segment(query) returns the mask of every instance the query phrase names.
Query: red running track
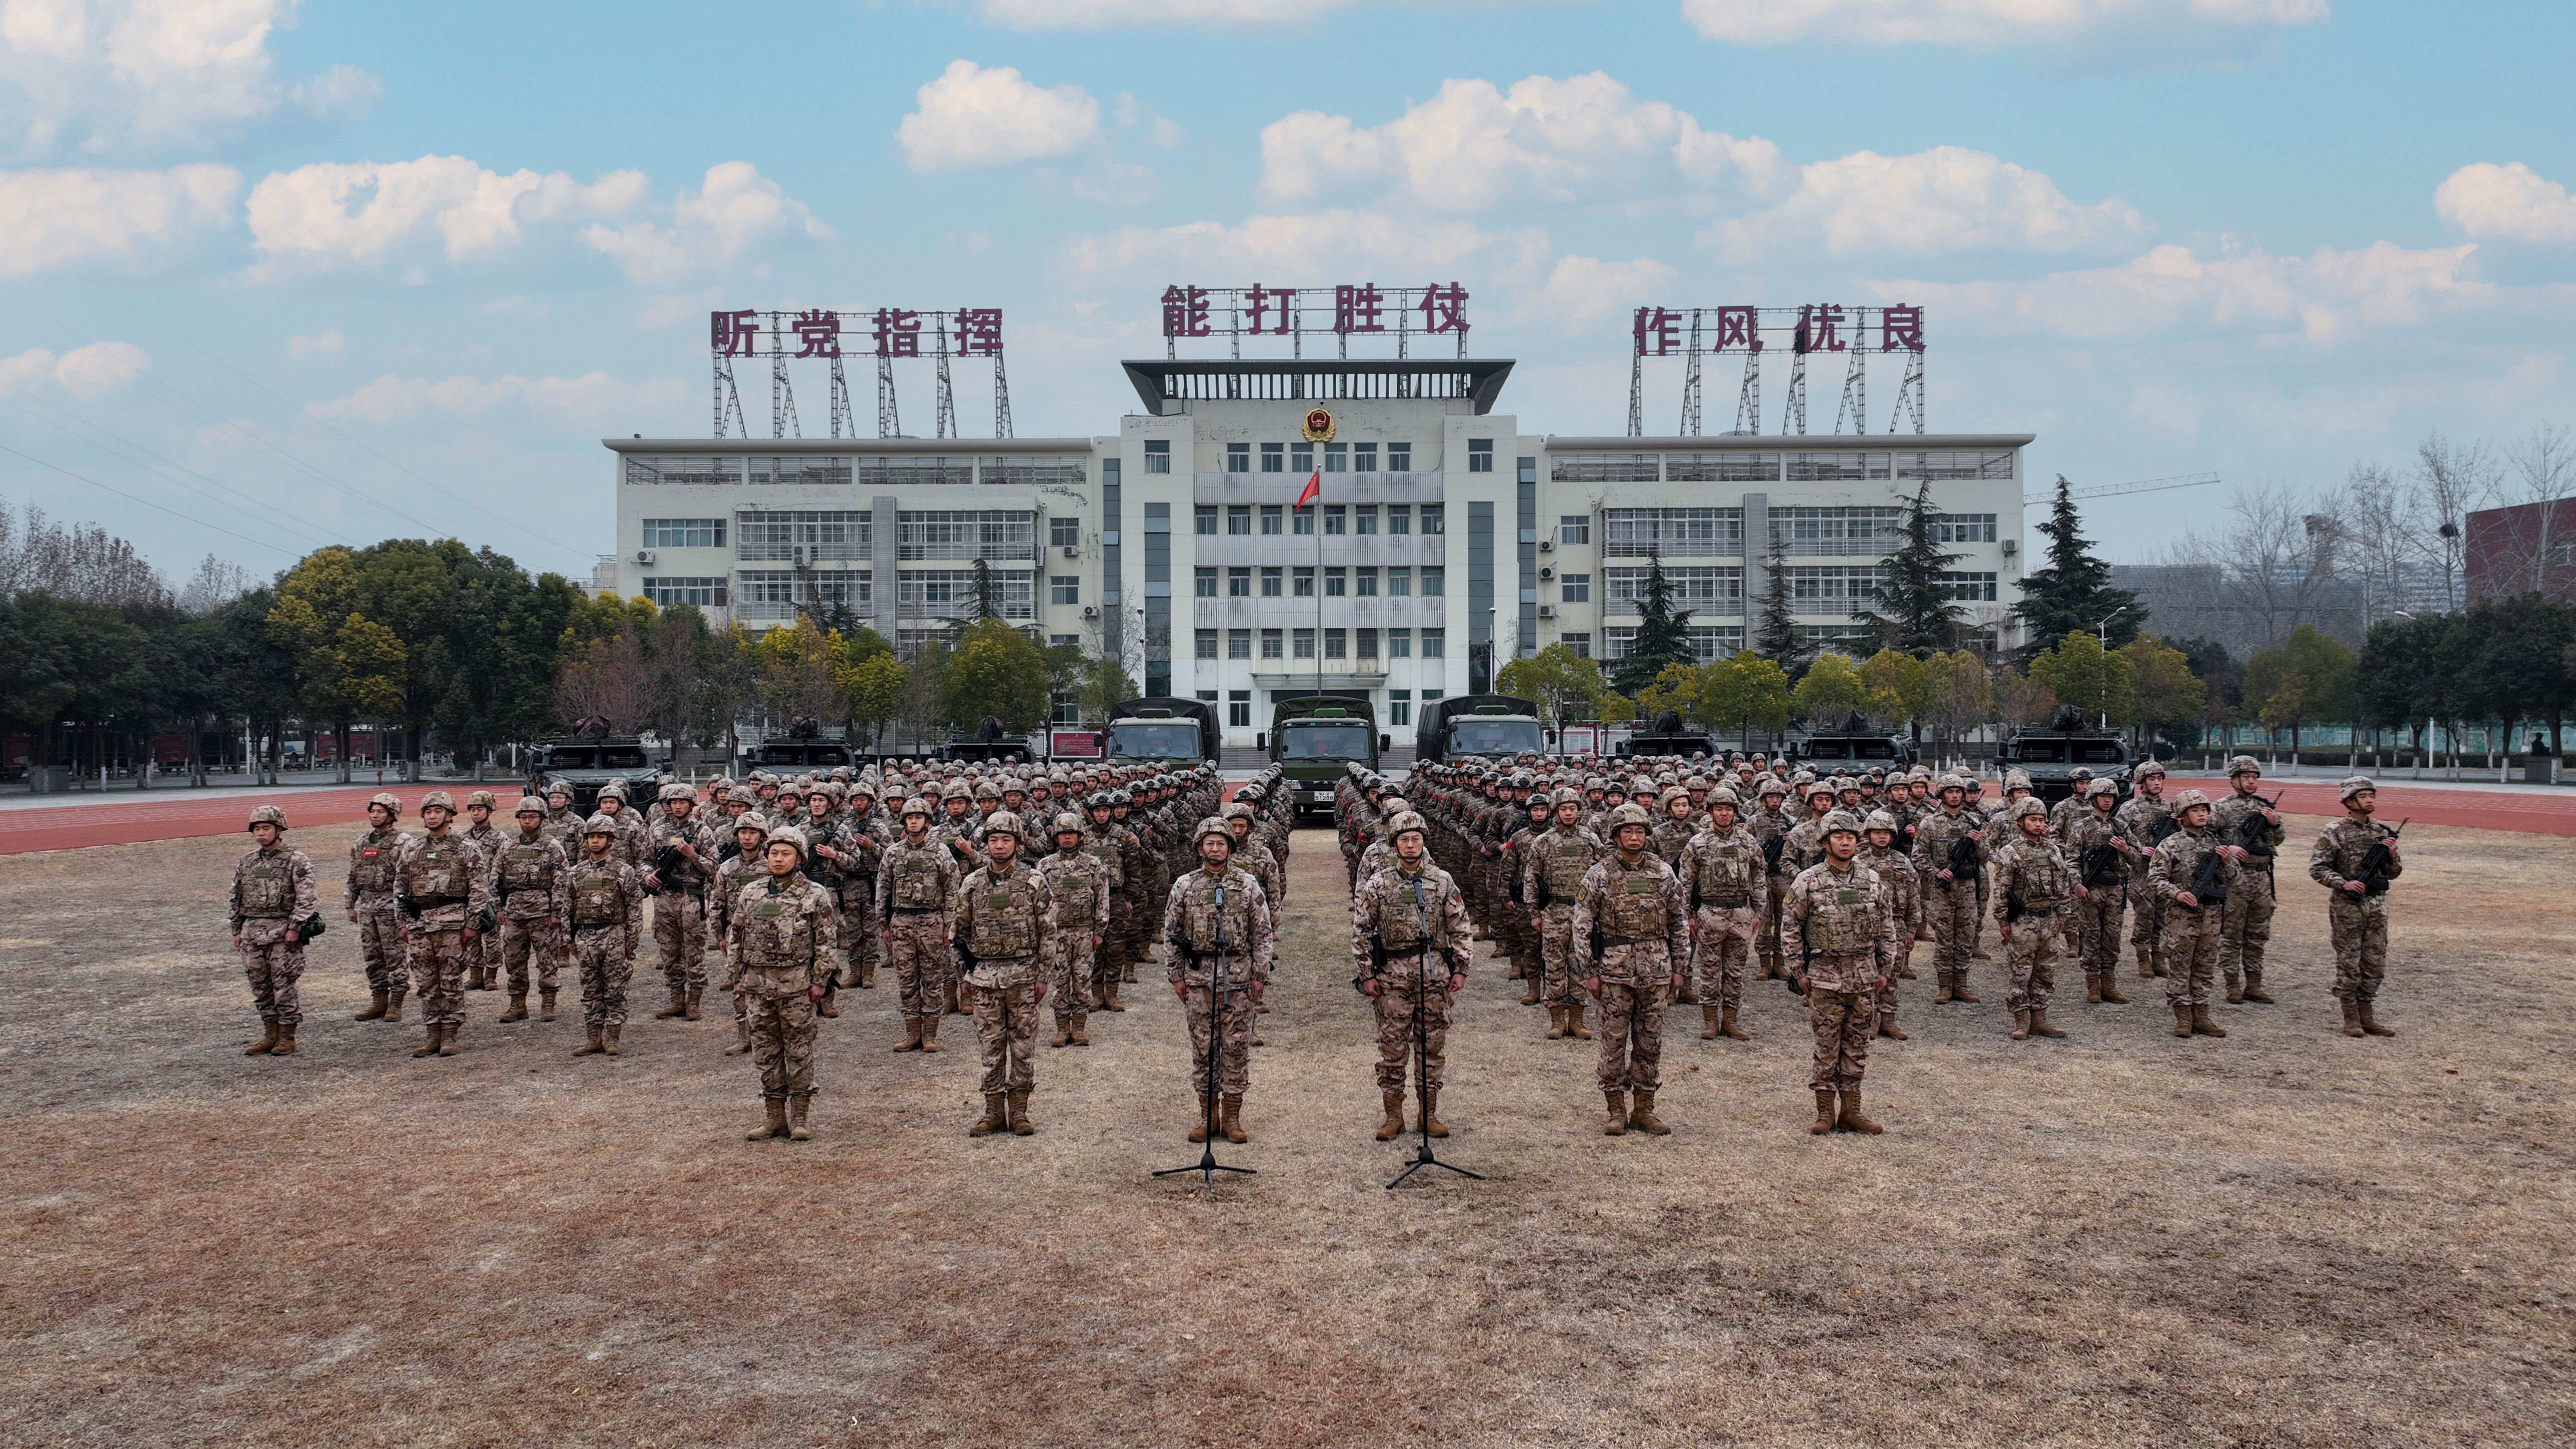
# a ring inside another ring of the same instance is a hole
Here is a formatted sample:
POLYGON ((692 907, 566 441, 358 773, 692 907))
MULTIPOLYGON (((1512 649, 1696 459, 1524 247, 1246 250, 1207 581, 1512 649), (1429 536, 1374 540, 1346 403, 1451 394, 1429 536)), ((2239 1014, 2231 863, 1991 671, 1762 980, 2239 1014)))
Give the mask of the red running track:
MULTIPOLYGON (((2392 826, 2409 817, 2413 823, 2576 837, 2576 792, 2541 791, 2476 791, 2389 782, 2380 784, 2375 819, 2392 826)), ((2286 792, 2282 808, 2293 814, 2334 817, 2344 814, 2337 795, 2337 782, 2266 780, 2262 793, 2286 792)), ((2215 800, 2223 799, 2226 787, 2222 782, 2194 782, 2215 800)))

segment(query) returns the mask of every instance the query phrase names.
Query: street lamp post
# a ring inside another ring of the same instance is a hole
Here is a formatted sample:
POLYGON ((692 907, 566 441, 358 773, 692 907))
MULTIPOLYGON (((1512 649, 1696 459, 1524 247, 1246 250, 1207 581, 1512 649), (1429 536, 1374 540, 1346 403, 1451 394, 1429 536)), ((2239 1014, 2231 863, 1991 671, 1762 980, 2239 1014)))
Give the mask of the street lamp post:
POLYGON ((2107 623, 2127 611, 2127 606, 2122 606, 2097 622, 2097 643, 2104 657, 2104 672, 2101 691, 2102 697, 2101 719, 2104 727, 2108 725, 2107 715, 2108 681, 2109 676, 2107 638, 2107 623))

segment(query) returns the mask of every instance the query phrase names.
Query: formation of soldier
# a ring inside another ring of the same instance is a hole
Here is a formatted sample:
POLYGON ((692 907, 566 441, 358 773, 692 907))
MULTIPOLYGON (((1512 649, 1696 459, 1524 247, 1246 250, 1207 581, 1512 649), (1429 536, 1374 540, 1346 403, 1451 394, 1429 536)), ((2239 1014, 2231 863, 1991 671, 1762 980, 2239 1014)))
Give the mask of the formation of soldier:
MULTIPOLYGON (((1199 1126, 1235 1141, 1273 966, 1294 804, 1271 772, 1226 798, 1215 771, 1091 766, 1026 769, 900 762, 827 776, 661 784, 643 813, 615 781, 584 818, 563 791, 518 800, 505 821, 492 794, 427 793, 408 832, 398 796, 378 794, 349 853, 343 893, 371 995, 358 1020, 396 1022, 418 997, 428 1058, 459 1052, 467 992, 508 989, 502 1021, 553 1020, 564 967, 578 979, 587 1056, 620 1056, 628 980, 649 934, 669 997, 656 1018, 697 1022, 709 983, 734 999, 734 1053, 752 1057, 765 1113, 752 1138, 808 1138, 815 1035, 838 993, 891 977, 905 1034, 892 1050, 935 1053, 944 1016, 973 1016, 985 1109, 968 1133, 1028 1135, 1041 1013, 1052 1004, 1051 1048, 1081 1047, 1143 962, 1160 961, 1188 1022, 1199 1126)), ((1662 761, 1602 775, 1539 760, 1424 765, 1398 788, 1356 765, 1337 790, 1334 823, 1351 881, 1354 980, 1377 1016, 1381 1140, 1405 1130, 1404 1095, 1416 1088, 1417 1128, 1439 1137, 1447 1019, 1482 938, 1548 1015, 1544 1039, 1592 1041, 1608 1135, 1669 1133, 1658 1105, 1663 1019, 1673 1003, 1701 1007, 1703 1040, 1748 1041, 1739 1013, 1745 980, 1787 979, 1806 996, 1814 1039, 1815 1131, 1878 1132, 1860 1102, 1872 1042, 1903 1039, 1897 997, 1918 939, 1934 941, 1935 1006, 1968 1003, 1986 920, 1997 926, 2012 1039, 2065 1037, 2052 1012, 2057 964, 2081 962, 2088 1003, 2116 1003, 2124 916, 2140 976, 2163 979, 2177 1037, 2222 1036, 2210 999, 2261 1004, 2281 818, 2251 757, 2232 759, 2226 799, 2166 790, 2162 765, 2141 763, 2126 803, 2113 781, 2086 781, 2052 813, 2016 770, 1992 803, 1973 779, 1913 767, 1824 777, 1758 756, 1662 761)), ((315 874, 275 806, 260 806, 232 889, 232 927, 264 1031, 252 1054, 293 1053, 304 944, 322 929, 315 874)), ((2385 891, 2402 869, 2370 780, 2353 776, 2340 789, 2347 813, 2318 836, 2309 874, 2326 891, 2347 1035, 2392 1035, 2373 1013, 2385 962, 2385 891)))

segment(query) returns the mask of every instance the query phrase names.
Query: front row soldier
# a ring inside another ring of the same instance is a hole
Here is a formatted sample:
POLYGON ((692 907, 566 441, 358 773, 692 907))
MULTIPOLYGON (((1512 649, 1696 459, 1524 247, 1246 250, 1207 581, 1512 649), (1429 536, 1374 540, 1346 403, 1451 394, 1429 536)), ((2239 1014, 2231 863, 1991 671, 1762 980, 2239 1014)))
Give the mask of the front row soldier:
POLYGON ((540 1021, 553 1022, 558 991, 558 936, 568 911, 571 862, 558 842, 545 832, 546 803, 531 796, 520 799, 514 812, 518 833, 500 840, 491 866, 498 948, 491 958, 493 970, 506 975, 510 1006, 499 1019, 504 1024, 526 1019, 530 980, 529 957, 535 955, 541 998, 540 1021))
POLYGON ((2086 978, 2088 1003, 2127 1004, 2117 987, 2121 936, 2131 872, 2129 862, 2137 853, 2113 818, 2118 799, 2118 782, 2107 778, 2093 782, 2082 799, 2084 811, 2069 816, 2061 846, 2084 889, 2075 908, 2077 941, 2086 978))
POLYGON ((2394 1030, 2377 1022, 2372 1011, 2386 965, 2386 890, 2402 870, 2397 833, 2373 821, 2376 798, 2375 784, 2363 776, 2345 778, 2338 790, 2347 816, 2323 828, 2311 852, 2310 877, 2329 891, 2328 925, 2337 963, 2333 993, 2342 1007, 2344 1036, 2395 1036, 2394 1030))
POLYGON ((2009 808, 2014 834, 1996 853, 1993 897, 2008 968, 2007 1008, 2014 1021, 2010 1039, 2063 1038, 2066 1032, 2050 1024, 2046 1013, 2053 998, 2054 968, 2064 953, 2076 898, 2087 893, 2048 838, 2048 807, 2034 795, 2024 795, 2009 808))
POLYGON ((625 994, 643 931, 642 878, 619 852, 620 826, 604 811, 589 818, 582 831, 583 857, 568 872, 565 893, 569 902, 570 944, 581 992, 587 1042, 574 1055, 619 1055, 618 1038, 625 1019, 625 994))
MULTIPOLYGON (((708 925, 709 947, 722 955, 730 933, 730 910, 742 887, 765 870, 766 819, 757 811, 747 810, 734 819, 735 850, 719 864, 709 896, 708 925)), ((724 1049, 727 1055, 749 1054, 751 1043, 747 998, 742 992, 732 994, 737 1032, 735 1044, 724 1049)), ((865 912, 855 918, 845 917, 845 929, 867 933, 865 912)))
POLYGON ((289 1055, 296 1050, 296 1031, 301 1019, 298 983, 304 967, 304 943, 320 930, 316 886, 310 861, 301 851, 284 846, 287 819, 279 807, 264 804, 251 811, 248 828, 256 846, 237 863, 229 904, 233 943, 241 955, 263 1030, 263 1039, 247 1048, 248 1055, 289 1055))
POLYGON ((704 957, 707 907, 704 895, 720 843, 693 818, 697 798, 689 786, 675 782, 660 789, 658 809, 648 826, 644 848, 647 884, 655 891, 652 930, 670 999, 655 1019, 701 1020, 701 1001, 708 981, 704 957))
POLYGON ((1437 1118, 1438 1099, 1445 1079, 1445 1038, 1450 1001, 1464 986, 1471 953, 1472 928, 1455 880, 1428 859, 1424 818, 1408 809, 1387 820, 1396 858, 1363 881, 1353 897, 1354 986, 1373 1001, 1377 1031, 1376 1077, 1384 1115, 1375 1139, 1388 1142, 1404 1131, 1404 1091, 1411 1078, 1417 1010, 1422 1029, 1420 1124, 1429 1137, 1447 1137, 1448 1129, 1437 1118), (1436 958, 1443 966, 1436 976, 1430 970, 1436 958))
MULTIPOLYGON (((1183 1003, 1192 1040, 1192 1084, 1196 1100, 1205 1108, 1213 1091, 1221 1097, 1220 1131, 1231 1144, 1249 1140, 1239 1118, 1248 1080, 1253 1021, 1272 966, 1276 945, 1275 925, 1266 900, 1251 874, 1229 863, 1234 837, 1222 818, 1201 819, 1190 837, 1201 865, 1172 883, 1155 943, 1167 946, 1168 978, 1177 998, 1183 1003)), ((1187 1136, 1193 1144, 1206 1141, 1208 1116, 1203 1109, 1187 1136)))
POLYGON ((874 919, 887 932, 887 960, 894 973, 907 1038, 892 1050, 938 1052, 937 1031, 950 970, 949 918, 960 877, 955 856, 945 843, 930 836, 932 808, 926 798, 905 799, 898 814, 904 835, 884 851, 880 863, 874 919))
POLYGON ((1755 949, 1763 924, 1762 898, 1768 892, 1767 865, 1754 831, 1737 823, 1738 798, 1732 789, 1721 785, 1707 793, 1707 825, 1687 842, 1679 867, 1693 911, 1696 994, 1704 1019, 1700 1039, 1748 1040, 1738 1020, 1745 966, 1755 949))
POLYGON ((1837 1129, 1875 1135, 1882 1127, 1861 1113, 1861 1087, 1877 1021, 1876 994, 1890 986, 1895 926, 1894 898, 1876 872, 1856 862, 1861 842, 1861 821, 1838 809, 1822 820, 1824 858, 1794 879, 1784 911, 1784 943, 1799 950, 1798 976, 1807 998, 1815 1044, 1810 1082, 1817 1114, 1809 1131, 1821 1135, 1837 1129))
POLYGON ((434 790, 425 796, 419 810, 425 833, 404 838, 395 866, 398 908, 406 921, 404 933, 414 995, 420 998, 426 1030, 424 1044, 413 1052, 414 1057, 453 1056, 459 1052, 466 947, 479 936, 488 915, 485 860, 476 845, 451 827, 455 812, 451 794, 434 790))
POLYGON ((403 809, 397 795, 379 791, 365 807, 371 829, 352 843, 343 903, 349 922, 357 927, 360 952, 371 997, 370 1007, 357 1013, 354 1019, 398 1022, 408 986, 402 940, 402 917, 396 902, 395 858, 408 836, 394 826, 403 809))
POLYGON ((2173 798, 2173 818, 2179 827, 2154 850, 2148 871, 2150 887, 2166 905, 2159 949, 2168 1002, 2176 1015, 2172 1035, 2224 1037, 2227 1033, 2210 1019, 2210 1001, 2223 918, 2220 908, 2240 869, 2222 852, 2209 824, 2211 808, 2201 790, 2185 789, 2173 798))
POLYGON ((1518 866, 1524 873, 1524 897, 1535 914, 1534 924, 1540 938, 1544 992, 1550 1015, 1546 1039, 1592 1039, 1592 1032, 1585 1027, 1573 927, 1582 881, 1606 852, 1601 839, 1583 824, 1585 805, 1582 793, 1567 787, 1554 796, 1554 825, 1531 842, 1529 859, 1518 866))
POLYGON ((1621 805, 1608 816, 1614 850, 1591 867, 1582 882, 1572 921, 1571 942, 1576 959, 1587 964, 1583 987, 1601 1003, 1596 1079, 1608 1109, 1603 1134, 1621 1136, 1631 1127, 1652 1135, 1668 1135, 1671 1129, 1655 1114, 1663 1015, 1689 961, 1689 913, 1683 884, 1661 857, 1648 849, 1653 823, 1651 813, 1636 805, 1621 805))
POLYGON ((1032 1058, 1038 1008, 1048 991, 1041 969, 1042 928, 1049 904, 1043 882, 1018 857, 1024 829, 1015 813, 998 810, 983 819, 982 864, 961 883, 953 932, 965 1003, 976 1021, 985 1112, 967 1131, 978 1138, 1007 1127, 1015 1136, 1033 1133, 1026 1106, 1034 1084, 1032 1058))
POLYGON ((801 874, 808 841, 801 830, 784 826, 768 834, 763 859, 766 875, 743 886, 728 913, 727 969, 722 988, 747 996, 755 1062, 760 1072, 765 1122, 746 1137, 756 1141, 777 1137, 808 1141, 807 1112, 813 1092, 812 1055, 817 1019, 815 1011, 838 944, 839 914, 830 891, 801 874))
POLYGON ((1035 871, 1051 912, 1042 947, 1047 987, 1056 995, 1054 1048, 1089 1045, 1086 1026, 1095 988, 1097 955, 1107 933, 1113 867, 1108 856, 1090 849, 1082 816, 1066 810, 1055 817, 1051 832, 1056 851, 1038 864, 1035 871))

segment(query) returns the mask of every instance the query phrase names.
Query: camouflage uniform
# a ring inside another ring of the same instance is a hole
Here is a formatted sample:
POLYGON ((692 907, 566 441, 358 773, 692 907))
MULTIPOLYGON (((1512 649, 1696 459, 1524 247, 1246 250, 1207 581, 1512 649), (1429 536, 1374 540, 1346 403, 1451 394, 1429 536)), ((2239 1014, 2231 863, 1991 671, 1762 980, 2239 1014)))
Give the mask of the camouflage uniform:
MULTIPOLYGON (((723 989, 742 992, 748 999, 755 1062, 770 1126, 757 1135, 793 1135, 801 1132, 813 1092, 812 1053, 816 1024, 813 992, 822 986, 836 951, 841 918, 828 890, 795 872, 781 878, 763 870, 763 874, 745 885, 728 911, 730 936, 723 989)), ((804 849, 800 833, 781 829, 770 840, 786 840, 804 849)))
MULTIPOLYGON (((2312 849, 2309 875, 2329 891, 2328 924, 2336 962, 2333 996, 2346 1007, 2345 1034, 2394 1035, 2392 1030, 2378 1025, 2372 1011, 2386 968, 2387 915, 2385 889, 2355 894, 2346 888, 2348 882, 2361 880, 2362 862, 2373 846, 2391 837, 2385 827, 2349 815, 2324 827, 2312 849)), ((2402 861, 2392 853, 2379 877, 2384 882, 2402 874, 2402 861)), ((2366 778, 2349 777, 2342 786, 2346 800, 2358 788, 2374 788, 2366 778)))
POLYGON ((846 969, 838 974, 838 984, 872 990, 884 949, 883 936, 868 924, 874 920, 878 870, 884 844, 862 823, 844 816, 829 833, 828 841, 818 836, 816 845, 829 844, 841 858, 833 863, 841 912, 850 924, 841 941, 846 969))
POLYGON ((1903 1041, 1907 1036, 1893 1024, 1899 1010, 1900 981, 1905 977, 1912 943, 1924 930, 1926 885, 1910 856, 1892 842, 1885 850, 1868 841, 1867 831, 1895 824, 1893 816, 1881 810, 1864 821, 1863 844, 1854 859, 1877 874, 1890 893, 1892 918, 1887 957, 1881 970, 1887 984, 1875 993, 1880 1035, 1903 1041))
POLYGON ((304 967, 304 944, 297 925, 316 914, 317 890, 309 858, 284 844, 281 824, 281 839, 272 847, 250 850, 237 864, 229 899, 230 921, 259 1016, 264 1024, 282 1029, 289 1043, 301 1019, 299 983, 304 967))
POLYGON ((1966 810, 1954 813, 1943 807, 1917 821, 1912 860, 1923 881, 1925 913, 1936 942, 1935 966, 1940 988, 1935 1002, 1976 998, 1962 995, 1979 930, 1977 912, 1981 892, 1983 845, 1976 846, 1979 862, 1969 875, 1953 871, 1954 881, 1942 881, 1938 873, 1948 868, 1957 841, 1972 832, 1983 832, 1989 824, 1985 817, 1966 810))
MULTIPOLYGON (((1042 924, 1051 904, 1037 873, 1016 856, 1007 863, 989 863, 966 875, 960 889, 953 933, 959 950, 970 958, 965 979, 971 987, 982 1066, 980 1090, 987 1099, 989 1119, 1007 1095, 1016 1107, 1033 1088, 1033 1050, 1037 1013, 1033 998, 1041 970, 1042 924)), ((998 811, 996 818, 1009 822, 1013 835, 1019 834, 1015 818, 998 811)))
MULTIPOLYGON (((730 909, 744 886, 766 870, 757 845, 752 856, 736 853, 724 856, 718 865, 708 895, 707 945, 721 953, 730 937, 730 909)), ((747 1054, 750 1048, 748 999, 743 993, 731 993, 737 1032, 736 1046, 727 1049, 727 1054, 747 1054)), ((843 933, 874 934, 868 928, 872 919, 866 910, 843 911, 843 933)), ((747 814, 734 823, 738 831, 740 819, 757 819, 757 815, 747 814)))
POLYGON ((1633 862, 1615 850, 1590 868, 1580 887, 1569 943, 1587 978, 1598 979, 1601 1010, 1595 1082, 1608 1098, 1633 1091, 1638 1103, 1625 1120, 1614 1103, 1611 1119, 1624 1129, 1627 1121, 1661 1136, 1652 1101, 1660 1085, 1661 1025, 1672 977, 1686 969, 1689 958, 1689 910, 1683 885, 1661 858, 1648 849, 1633 862))
POLYGON ((594 858, 587 853, 568 870, 562 887, 570 923, 570 942, 580 984, 585 1028, 595 1035, 611 1028, 621 1028, 625 1020, 625 997, 635 954, 643 932, 643 893, 640 878, 612 844, 605 857, 594 858))
POLYGON ((529 958, 534 955, 546 1019, 552 1019, 553 1000, 559 988, 558 961, 563 924, 568 914, 570 862, 558 842, 541 828, 534 832, 516 831, 497 846, 491 859, 492 889, 497 915, 498 969, 506 975, 509 992, 522 1006, 530 984, 529 958))
POLYGON ((1134 848, 1132 833, 1112 822, 1093 822, 1086 807, 1083 851, 1101 863, 1109 892, 1108 915, 1101 944, 1094 954, 1091 981, 1085 985, 1086 1005, 1089 1010, 1111 1010, 1127 955, 1127 941, 1137 914, 1136 903, 1126 889, 1128 862, 1134 848))
POLYGON ((1109 926, 1109 903, 1112 891, 1114 851, 1094 851, 1086 834, 1085 844, 1072 851, 1059 850, 1045 857, 1034 870, 1040 887, 1051 903, 1042 953, 1050 990, 1056 995, 1055 1010, 1058 1032, 1054 1045, 1087 1045, 1086 1020, 1097 985, 1097 939, 1104 939, 1109 926))
POLYGON ((1527 861, 1522 863, 1524 899, 1534 908, 1544 973, 1542 998, 1551 1008, 1550 1037, 1590 1035, 1581 1025, 1582 1007, 1581 979, 1588 973, 1579 966, 1573 932, 1582 885, 1587 875, 1608 851, 1599 837, 1584 826, 1557 824, 1535 838, 1527 861))
POLYGON ((2114 819, 2090 810, 2071 818, 2060 847, 2089 893, 2073 905, 2077 939, 2087 980, 2088 1001, 2126 1002, 2117 992, 2120 933, 2126 911, 2130 874, 2128 859, 2114 843, 2126 839, 2114 819))
POLYGON ((1448 978, 1466 976, 1471 955, 1472 928, 1457 881, 1428 860, 1427 855, 1409 868, 1399 860, 1367 876, 1353 897, 1352 917, 1355 988, 1374 981, 1379 989, 1372 997, 1377 1029, 1376 1081, 1382 1097, 1395 1098, 1399 1113, 1415 1037, 1414 1016, 1417 1000, 1422 1011, 1425 1046, 1421 1067, 1435 1096, 1445 1081, 1445 1037, 1450 1001, 1448 978))
POLYGON ((1713 826, 1701 830, 1689 840, 1679 868, 1694 909, 1696 994, 1704 1010, 1725 1014, 1703 1036, 1725 1033, 1741 1003, 1744 971, 1757 946, 1763 923, 1762 902, 1768 891, 1768 870, 1759 841, 1750 827, 1737 822, 1721 833, 1713 826))
MULTIPOLYGON (((469 989, 493 990, 503 973, 500 933, 497 929, 479 933, 473 941, 465 943, 464 957, 469 989)), ((488 813, 484 824, 462 826, 457 832, 474 845, 488 867, 504 838, 504 832, 491 823, 488 813)), ((488 810, 498 809, 493 792, 477 790, 469 796, 468 807, 479 804, 488 810)))
POLYGON ((1167 895, 1156 943, 1168 946, 1167 977, 1174 986, 1182 988, 1192 1044, 1192 1091, 1201 1100, 1209 1094, 1209 1066, 1213 1055, 1218 1090, 1232 1113, 1247 1087, 1254 1001, 1248 987, 1268 981, 1276 946, 1275 926, 1266 899, 1251 874, 1228 864, 1220 870, 1194 869, 1174 882, 1167 895), (1225 973, 1225 999, 1221 1010, 1217 1002, 1217 974, 1221 959, 1225 973))
POLYGON ((944 844, 927 838, 917 845, 908 836, 888 848, 881 858, 874 918, 885 923, 889 943, 888 956, 896 978, 900 1010, 913 1044, 935 1051, 936 1026, 942 1011, 942 996, 950 967, 949 920, 960 876, 955 856, 944 844))
MULTIPOLYGON (((2167 901, 2150 883, 2149 871, 2159 838, 2175 811, 2170 801, 2149 798, 2143 791, 2122 804, 2115 813, 2116 822, 2137 853, 2130 857, 2132 876, 2129 898, 2133 910, 2130 939, 2142 977, 2166 975, 2162 954, 2163 928, 2168 908, 2167 901)), ((2162 779, 2160 767, 2152 777, 2162 779)))
POLYGON ((704 960, 707 907, 705 892, 722 843, 693 817, 683 822, 657 808, 649 827, 645 856, 649 868, 665 847, 685 844, 698 853, 695 861, 676 854, 670 871, 660 872, 651 910, 653 934, 659 961, 672 1002, 662 1015, 694 1018, 709 978, 704 960))
MULTIPOLYGON (((2197 832, 2178 828, 2151 855, 2148 872, 2150 888, 2166 905, 2160 948, 2161 963, 2167 980, 2167 1001, 2177 1012, 2175 1035, 2201 1034, 2222 1036, 2226 1033, 2209 1023, 2208 1011, 2223 917, 2220 910, 2183 906, 2177 897, 2191 890, 2205 859, 2213 855, 2219 842, 2207 828, 2197 832)), ((2215 878, 2232 893, 2240 874, 2235 864, 2219 855, 2215 878)), ((2200 792, 2188 789, 2177 796, 2174 813, 2178 820, 2187 802, 2197 802, 2200 792)))
POLYGON ((1855 861, 1841 867, 1829 859, 1803 872, 1792 884, 1786 919, 1803 947, 1802 969, 1815 1044, 1809 1087, 1818 1095, 1819 1122, 1829 1125, 1830 1096, 1843 1093, 1848 1117, 1857 1119, 1859 1093, 1876 1027, 1875 993, 1885 976, 1883 963, 1892 955, 1896 914, 1892 895, 1875 871, 1855 861))
POLYGON ((402 937, 403 920, 396 899, 394 863, 411 836, 391 825, 382 830, 371 830, 352 843, 343 899, 344 909, 354 913, 366 982, 372 992, 384 995, 390 1004, 384 1012, 385 1018, 398 1020, 401 999, 408 989, 407 964, 402 937))
MULTIPOLYGON (((2240 874, 2224 906, 2217 961, 2229 1002, 2272 1000, 2262 991, 2266 949, 2276 908, 2274 865, 2277 849, 2285 839, 2285 825, 2264 823, 2260 814, 2266 807, 2258 794, 2238 787, 2214 806, 2210 830, 2223 843, 2243 846, 2248 857, 2238 863, 2240 874)), ((2231 781, 2241 778, 2240 767, 2255 764, 2248 756, 2231 761, 2231 781)))
POLYGON ((420 998, 424 1021, 433 1028, 431 1048, 445 1055, 462 1023, 465 931, 487 909, 486 864, 476 846, 454 829, 408 837, 396 856, 395 871, 405 902, 407 952, 413 994, 420 998))
MULTIPOLYGON (((2013 1037, 2063 1035, 2047 1023, 2046 1012, 2053 999, 2054 967, 2066 952, 2073 916, 2075 876, 2045 834, 2034 840, 2020 829, 2018 813, 1998 827, 2012 829, 2012 836, 1995 854, 1995 913, 1998 923, 2010 933, 2005 945, 2009 982, 2005 1004, 2017 1021, 2013 1037)), ((2044 806, 2027 811, 2045 821, 2044 806)))

